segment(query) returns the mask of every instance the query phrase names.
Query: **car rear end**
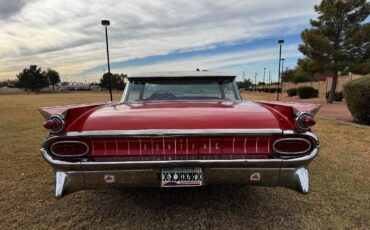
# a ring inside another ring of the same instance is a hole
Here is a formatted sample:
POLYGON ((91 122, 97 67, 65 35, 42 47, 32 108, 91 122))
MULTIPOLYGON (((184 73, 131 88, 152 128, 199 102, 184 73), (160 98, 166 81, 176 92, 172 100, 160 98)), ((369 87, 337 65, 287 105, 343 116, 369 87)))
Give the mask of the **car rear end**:
POLYGON ((241 184, 254 186, 285 187, 305 194, 309 192, 308 164, 318 153, 320 145, 317 137, 310 131, 315 122, 313 116, 320 106, 315 105, 257 101, 247 102, 241 100, 235 81, 235 76, 203 71, 198 72, 164 73, 137 76, 130 78, 120 103, 102 103, 87 105, 43 108, 39 110, 47 119, 44 125, 51 132, 43 144, 41 150, 42 155, 55 171, 55 196, 59 198, 78 190, 117 187, 158 187, 169 188, 229 184, 241 184))
POLYGON ((319 144, 315 135, 308 131, 303 132, 285 131, 277 129, 271 130, 256 129, 254 130, 203 130, 203 132, 188 130, 152 130, 143 132, 129 133, 115 131, 102 133, 98 132, 91 132, 71 133, 65 136, 52 136, 45 141, 41 150, 44 157, 54 168, 56 181, 55 196, 61 197, 69 193, 84 189, 95 189, 113 187, 179 187, 226 184, 240 184, 262 186, 283 186, 304 193, 309 191, 307 165, 317 154, 319 149, 319 144))

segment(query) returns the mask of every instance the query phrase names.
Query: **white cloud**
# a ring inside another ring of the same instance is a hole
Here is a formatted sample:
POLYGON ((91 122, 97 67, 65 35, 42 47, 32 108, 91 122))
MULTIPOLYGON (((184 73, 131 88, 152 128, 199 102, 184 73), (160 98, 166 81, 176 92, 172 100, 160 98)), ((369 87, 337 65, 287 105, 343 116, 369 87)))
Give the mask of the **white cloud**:
MULTIPOLYGON (((100 19, 110 19, 112 25, 109 29, 111 58, 112 62, 168 53, 177 50, 188 50, 203 49, 219 43, 231 43, 243 40, 250 40, 273 36, 277 34, 291 34, 300 31, 308 18, 313 16, 313 6, 319 0, 309 0, 301 1, 291 0, 277 1, 273 0, 245 1, 236 0, 224 1, 206 0, 202 1, 160 0, 156 1, 136 0, 115 1, 111 0, 102 1, 94 0, 39 0, 26 2, 25 6, 22 0, 22 7, 12 7, 16 10, 5 17, 0 17, 0 79, 14 77, 14 73, 31 64, 37 64, 45 68, 50 67, 56 69, 64 76, 71 76, 84 70, 105 63, 105 47, 103 29, 100 25, 100 19)), ((237 63, 236 59, 216 63, 223 65, 237 63)), ((216 66, 211 56, 208 61, 209 65, 216 66)), ((6 5, 11 1, 0 2, 6 5)))

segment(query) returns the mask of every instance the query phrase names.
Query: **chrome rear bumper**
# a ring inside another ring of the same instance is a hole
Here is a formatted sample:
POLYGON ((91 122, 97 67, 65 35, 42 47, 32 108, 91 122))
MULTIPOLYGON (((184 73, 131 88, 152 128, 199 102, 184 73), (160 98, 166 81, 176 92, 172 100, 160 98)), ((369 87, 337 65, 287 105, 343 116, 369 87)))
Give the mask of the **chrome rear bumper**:
POLYGON ((41 149, 42 156, 55 169, 55 197, 60 198, 70 193, 87 189, 96 189, 114 187, 160 187, 160 172, 161 168, 181 167, 202 167, 204 174, 204 184, 209 185, 232 184, 242 184, 254 186, 267 186, 271 187, 282 186, 299 192, 305 194, 309 192, 309 182, 307 166, 310 161, 315 158, 319 151, 318 145, 307 155, 298 158, 288 159, 255 159, 221 160, 189 160, 159 161, 135 161, 113 162, 90 162, 86 161, 76 162, 70 162, 58 160, 54 158, 48 153, 46 149, 41 149), (258 181, 254 176, 258 175, 258 181), (107 180, 107 177, 115 179, 107 180))

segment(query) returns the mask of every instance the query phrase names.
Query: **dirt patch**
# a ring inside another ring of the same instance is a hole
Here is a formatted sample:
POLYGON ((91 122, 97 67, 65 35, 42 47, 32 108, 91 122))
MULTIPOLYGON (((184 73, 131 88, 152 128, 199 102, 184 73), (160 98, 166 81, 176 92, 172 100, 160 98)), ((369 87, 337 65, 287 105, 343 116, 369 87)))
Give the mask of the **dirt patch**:
MULTIPOLYGON (((370 224, 370 180, 369 176, 370 168, 370 130, 319 119, 313 131, 320 137, 322 148, 320 154, 310 165, 311 192, 306 196, 284 188, 244 187, 207 187, 195 189, 132 189, 89 191, 82 191, 67 196, 59 201, 53 198, 53 176, 51 167, 40 157, 39 146, 47 133, 42 127, 43 119, 36 109, 41 106, 71 104, 85 102, 106 101, 109 95, 100 93, 70 93, 72 94, 14 95, 0 95, 0 229, 59 229, 63 228, 92 229, 108 228, 113 229, 164 229, 181 228, 192 229, 196 228, 239 229, 284 229, 288 228, 309 229, 344 229, 366 229, 370 224)), ((120 98, 117 93, 114 98, 120 98)))

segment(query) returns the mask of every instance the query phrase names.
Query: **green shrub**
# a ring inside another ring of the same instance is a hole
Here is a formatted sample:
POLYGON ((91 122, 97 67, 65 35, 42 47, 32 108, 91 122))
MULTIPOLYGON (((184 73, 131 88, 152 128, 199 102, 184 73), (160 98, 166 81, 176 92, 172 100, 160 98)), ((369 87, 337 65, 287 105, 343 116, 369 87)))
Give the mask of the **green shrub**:
POLYGON ((306 99, 310 98, 314 96, 314 88, 312 87, 306 86, 302 86, 297 89, 298 98, 299 97, 301 99, 306 99))
POLYGON ((288 89, 287 92, 288 96, 291 97, 298 95, 297 94, 297 88, 290 88, 292 89, 288 89))
MULTIPOLYGON (((343 92, 341 91, 339 92, 334 92, 334 96, 333 100, 336 101, 342 101, 344 97, 343 92)), ((327 92, 326 95, 326 99, 328 100, 330 92, 327 92)))
POLYGON ((344 94, 348 108, 352 114, 355 121, 359 123, 370 125, 370 77, 366 76, 355 80, 349 81, 344 87, 344 94))

